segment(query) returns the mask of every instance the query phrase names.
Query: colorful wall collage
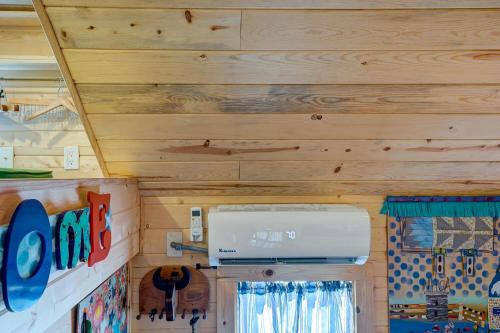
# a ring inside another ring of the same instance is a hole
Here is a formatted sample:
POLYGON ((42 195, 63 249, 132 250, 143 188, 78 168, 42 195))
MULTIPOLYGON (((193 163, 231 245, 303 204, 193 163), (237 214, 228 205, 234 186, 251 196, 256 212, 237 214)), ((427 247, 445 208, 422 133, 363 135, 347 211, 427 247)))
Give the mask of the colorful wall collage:
POLYGON ((425 333, 438 332, 451 333, 474 332, 493 332, 493 325, 489 326, 489 317, 492 321, 500 315, 500 307, 492 305, 488 316, 488 300, 499 300, 490 296, 490 288, 494 291, 500 284, 496 286, 499 253, 500 238, 497 233, 500 228, 499 221, 491 217, 388 217, 388 257, 390 333, 425 333))
POLYGON ((126 264, 117 271, 106 281, 83 300, 78 306, 78 317, 76 332, 79 333, 128 333, 128 327, 127 291, 128 271, 126 264))

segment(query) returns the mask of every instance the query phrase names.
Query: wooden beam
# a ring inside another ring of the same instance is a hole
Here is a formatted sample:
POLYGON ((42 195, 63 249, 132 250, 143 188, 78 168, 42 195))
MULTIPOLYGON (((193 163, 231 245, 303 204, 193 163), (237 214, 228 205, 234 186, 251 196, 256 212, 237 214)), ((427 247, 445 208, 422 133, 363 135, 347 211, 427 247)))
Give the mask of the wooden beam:
POLYGON ((79 112, 82 123, 89 138, 89 140, 96 155, 97 160, 104 176, 105 177, 110 177, 103 159, 101 151, 96 139, 92 128, 88 120, 82 104, 71 73, 67 65, 66 60, 58 43, 57 38, 43 4, 41 0, 33 0, 33 5, 42 25, 58 63, 63 76, 66 82, 69 91, 72 97, 76 107, 79 112))
POLYGON ((110 50, 87 50, 65 49, 64 55, 71 71, 73 78, 77 83, 158 84, 178 83, 185 84, 431 84, 463 83, 474 84, 491 84, 500 83, 500 68, 497 64, 500 58, 500 51, 476 50, 448 51, 270 51, 196 51, 110 50))
POLYGON ((87 113, 141 113, 182 114, 191 113, 195 114, 206 113, 267 113, 271 114, 294 113, 319 114, 328 113, 406 113, 410 114, 423 113, 498 113, 500 109, 500 85, 212 85, 93 85, 81 84, 77 86, 87 113))
POLYGON ((299 8, 308 9, 389 9, 428 8, 500 8, 500 5, 497 0, 389 0, 205 0, 201 1, 197 0, 148 0, 144 1, 124 0, 108 0, 104 2, 99 0, 43 0, 44 4, 48 6, 62 6, 73 7, 77 6, 86 7, 106 7, 129 8, 269 8, 280 8, 295 9, 299 8))
POLYGON ((227 196, 250 195, 260 196, 269 195, 289 195, 294 196, 309 195, 425 195, 497 195, 500 190, 500 182, 496 181, 375 181, 240 181, 236 182, 232 181, 223 182, 217 181, 193 182, 172 182, 165 180, 152 181, 148 179, 144 181, 140 180, 139 187, 142 196, 227 196))

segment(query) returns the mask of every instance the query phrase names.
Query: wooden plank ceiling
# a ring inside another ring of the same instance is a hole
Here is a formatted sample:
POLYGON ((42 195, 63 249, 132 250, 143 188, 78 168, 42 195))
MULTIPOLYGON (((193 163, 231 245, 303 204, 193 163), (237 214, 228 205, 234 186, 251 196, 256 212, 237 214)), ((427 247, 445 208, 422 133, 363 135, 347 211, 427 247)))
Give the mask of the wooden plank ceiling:
POLYGON ((184 0, 34 0, 35 7, 78 104, 82 108, 94 143, 110 175, 140 177, 144 191, 176 195, 199 194, 267 194, 396 193, 497 192, 500 187, 500 0, 317 0, 206 0, 202 1, 184 0))

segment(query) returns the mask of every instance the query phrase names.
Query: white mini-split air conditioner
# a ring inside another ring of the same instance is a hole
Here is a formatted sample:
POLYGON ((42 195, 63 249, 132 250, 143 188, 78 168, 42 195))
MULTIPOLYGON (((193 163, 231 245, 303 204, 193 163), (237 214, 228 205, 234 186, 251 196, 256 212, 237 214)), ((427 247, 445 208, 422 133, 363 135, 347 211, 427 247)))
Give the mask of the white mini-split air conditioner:
POLYGON ((337 264, 364 264, 368 258, 370 250, 370 218, 366 210, 347 205, 317 204, 313 205, 225 205, 210 209, 208 217, 208 230, 209 260, 211 266, 230 265, 250 265, 283 263, 288 264, 307 264, 314 263, 337 264))

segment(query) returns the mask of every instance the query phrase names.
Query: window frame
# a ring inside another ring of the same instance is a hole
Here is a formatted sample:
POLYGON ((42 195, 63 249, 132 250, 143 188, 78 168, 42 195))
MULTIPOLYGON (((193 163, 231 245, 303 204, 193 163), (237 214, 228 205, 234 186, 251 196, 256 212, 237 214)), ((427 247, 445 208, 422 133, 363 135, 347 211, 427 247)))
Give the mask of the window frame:
POLYGON ((237 283, 242 281, 352 281, 354 291, 353 298, 355 313, 355 333, 374 333, 373 313, 374 307, 374 281, 372 264, 368 263, 362 266, 352 265, 281 265, 259 266, 223 266, 218 268, 217 273, 217 333, 232 333, 236 332, 237 283))

